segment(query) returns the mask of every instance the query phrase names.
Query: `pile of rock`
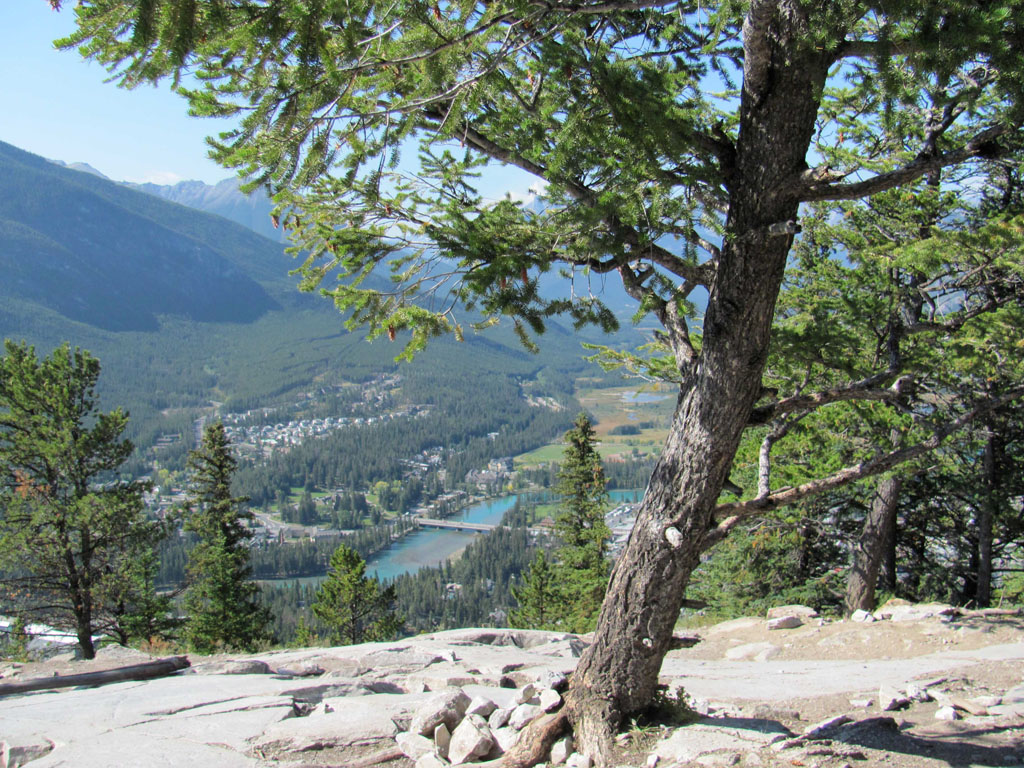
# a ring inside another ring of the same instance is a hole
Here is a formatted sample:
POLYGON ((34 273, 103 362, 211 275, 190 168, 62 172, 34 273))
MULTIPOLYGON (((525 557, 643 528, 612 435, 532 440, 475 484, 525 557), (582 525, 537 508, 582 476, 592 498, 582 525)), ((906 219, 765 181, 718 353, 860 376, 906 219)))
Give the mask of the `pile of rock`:
POLYGON ((957 614, 960 610, 945 603, 926 603, 918 604, 894 597, 872 613, 861 609, 854 610, 849 619, 858 623, 871 623, 877 621, 914 621, 933 618, 947 618, 957 614))
MULTIPOLYGON (((418 708, 408 724, 407 730, 397 735, 395 741, 401 751, 415 762, 416 768, 440 768, 497 759, 516 744, 523 729, 543 714, 557 711, 562 705, 561 692, 568 686, 564 675, 552 674, 541 683, 528 683, 517 689, 505 707, 501 706, 486 696, 480 695, 472 697, 461 688, 450 687, 433 696, 418 708)), ((589 759, 573 752, 571 737, 566 737, 555 744, 549 759, 549 764, 556 765, 564 763, 572 768, 589 768, 589 759)))
MULTIPOLYGON (((893 688, 886 686, 880 687, 878 703, 881 711, 893 711, 905 709, 916 703, 937 702, 935 718, 939 720, 958 720, 966 716, 986 718, 1018 713, 1011 707, 1003 706, 1003 698, 999 696, 981 695, 968 698, 957 696, 943 689, 942 684, 946 682, 945 677, 932 680, 908 684, 901 688, 893 688)), ((865 702, 870 707, 871 701, 865 702)))
POLYGON ((802 626, 810 620, 819 618, 818 612, 812 608, 802 605, 796 604, 774 607, 768 610, 766 617, 768 630, 794 629, 802 626))

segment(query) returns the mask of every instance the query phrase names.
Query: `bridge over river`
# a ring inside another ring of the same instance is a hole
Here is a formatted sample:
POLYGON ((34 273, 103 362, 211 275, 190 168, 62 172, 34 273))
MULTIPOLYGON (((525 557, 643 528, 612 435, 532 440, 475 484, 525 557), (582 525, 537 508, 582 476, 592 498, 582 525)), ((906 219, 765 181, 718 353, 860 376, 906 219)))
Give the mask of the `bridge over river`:
MULTIPOLYGON (((421 517, 415 517, 411 520, 421 527, 473 532, 489 532, 500 526, 492 524, 476 523, 457 520, 446 520, 421 517)), ((530 528, 530 533, 539 533, 549 531, 545 528, 530 528)))

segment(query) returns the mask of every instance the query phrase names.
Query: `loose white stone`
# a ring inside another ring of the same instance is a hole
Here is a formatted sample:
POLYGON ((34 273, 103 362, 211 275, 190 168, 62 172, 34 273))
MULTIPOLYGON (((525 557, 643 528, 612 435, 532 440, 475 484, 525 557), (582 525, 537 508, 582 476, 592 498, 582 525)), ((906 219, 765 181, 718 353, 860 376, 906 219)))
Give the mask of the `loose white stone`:
POLYGON ((400 750, 409 758, 415 761, 421 756, 427 754, 432 754, 434 751, 434 743, 429 739, 421 735, 409 732, 406 732, 398 734, 395 738, 396 743, 400 750))
POLYGON ((541 692, 539 706, 546 712, 551 712, 558 708, 562 702, 562 697, 557 691, 550 689, 546 689, 541 692))
POLYGON ((864 623, 871 623, 875 621, 875 617, 868 611, 861 609, 857 609, 851 614, 850 618, 853 622, 864 623))
POLYGON ((517 742, 519 737, 519 733, 511 727, 504 727, 491 731, 496 743, 502 752, 506 752, 514 746, 517 742))
POLYGON ((451 732, 445 724, 441 723, 434 729, 434 749, 438 755, 446 759, 448 758, 451 739, 451 732))
POLYGON ((550 755, 550 762, 554 765, 559 765, 565 762, 570 754, 573 752, 573 741, 571 736, 567 736, 555 742, 552 747, 550 755))
POLYGON ((562 691, 566 689, 568 685, 567 676, 561 672, 553 670, 549 670, 539 676, 537 683, 541 688, 549 688, 558 691, 562 691))
POLYGON ((423 755, 415 760, 415 768, 448 768, 448 763, 433 753, 423 755))
POLYGON ((470 702, 470 697, 459 688, 450 688, 431 698, 418 709, 410 724, 409 730, 424 736, 431 735, 438 724, 445 723, 451 730, 461 721, 470 702))
POLYGON ((731 660, 743 660, 751 658, 757 661, 764 661, 778 654, 779 650, 773 643, 763 642, 752 642, 729 648, 724 652, 724 658, 731 660))
POLYGON ((489 716, 488 724, 492 731, 494 731, 506 725, 509 721, 513 708, 498 708, 489 716))
POLYGON ((543 710, 539 706, 528 704, 521 704, 514 709, 509 718, 508 723, 513 729, 520 730, 541 714, 543 710))
POLYGON ((517 691, 515 699, 515 704, 526 704, 531 702, 536 697, 538 692, 536 686, 532 683, 528 683, 517 691))
POLYGON ((454 764, 469 762, 474 762, 488 754, 493 746, 494 740, 484 719, 478 715, 467 715, 452 734, 451 741, 449 748, 448 759, 454 764))
POLYGON ((998 706, 1002 704, 1002 699, 1000 696, 990 695, 985 696, 980 696, 972 698, 971 701, 976 703, 980 706, 989 708, 998 706))
POLYGON ((905 694, 910 700, 920 702, 926 702, 931 701, 931 697, 927 690, 913 683, 911 683, 906 686, 905 694))
POLYGON ((46 738, 45 743, 13 745, 5 741, 0 742, 0 764, 5 768, 19 768, 50 753, 54 749, 55 743, 46 738))
POLYGON ((567 759, 566 764, 569 768, 592 768, 592 758, 574 751, 567 759))
POLYGON ((884 685, 880 688, 878 698, 879 706, 882 711, 895 711, 906 707, 909 703, 909 699, 893 688, 884 685))
POLYGON ((466 711, 467 715, 471 714, 478 715, 484 718, 488 718, 499 707, 490 699, 483 696, 476 696, 471 701, 466 711))
POLYGON ((790 629, 797 628, 803 625, 803 621, 800 617, 793 615, 770 619, 767 623, 767 630, 773 630, 790 629))
POLYGON ((939 720, 952 721, 959 720, 960 716, 954 707, 950 706, 942 706, 935 713, 935 719, 939 720))
POLYGON ((846 715, 839 715, 819 722, 807 727, 804 731, 804 736, 810 738, 815 738, 843 724, 850 722, 852 718, 846 715))
POLYGON ((869 708, 873 705, 873 700, 869 699, 853 699, 849 701, 851 706, 858 708, 869 708))

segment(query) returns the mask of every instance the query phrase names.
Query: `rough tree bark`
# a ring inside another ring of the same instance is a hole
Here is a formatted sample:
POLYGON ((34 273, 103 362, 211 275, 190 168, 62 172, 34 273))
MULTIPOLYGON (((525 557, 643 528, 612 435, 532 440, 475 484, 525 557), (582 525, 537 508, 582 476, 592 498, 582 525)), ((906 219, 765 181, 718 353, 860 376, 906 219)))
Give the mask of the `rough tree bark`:
POLYGON ((993 531, 997 500, 996 494, 999 482, 996 466, 997 451, 1001 448, 990 426, 987 434, 982 461, 982 467, 984 478, 984 495, 979 508, 977 542, 977 580, 974 598, 977 608, 989 607, 991 600, 993 531))
POLYGON ((879 584, 884 590, 894 594, 897 586, 897 554, 896 550, 897 536, 897 517, 895 513, 888 515, 886 522, 885 538, 882 544, 882 555, 879 579, 879 584))
POLYGON ((579 748, 602 766, 608 762, 612 730, 626 717, 639 713, 650 703, 690 575, 710 542, 714 509, 752 409, 759 396, 774 309, 794 231, 785 224, 796 219, 798 204, 796 180, 807 167, 805 159, 827 70, 826 53, 811 45, 806 13, 797 2, 754 3, 744 27, 744 84, 734 170, 728 180, 729 198, 725 243, 708 301, 701 354, 684 375, 667 442, 653 474, 629 541, 614 569, 593 642, 579 662, 566 701, 579 748))
POLYGON ((879 479, 861 534, 854 546, 853 560, 844 598, 844 612, 848 616, 857 610, 872 611, 875 607, 875 591, 890 531, 894 532, 896 511, 903 480, 898 476, 887 476, 879 479))

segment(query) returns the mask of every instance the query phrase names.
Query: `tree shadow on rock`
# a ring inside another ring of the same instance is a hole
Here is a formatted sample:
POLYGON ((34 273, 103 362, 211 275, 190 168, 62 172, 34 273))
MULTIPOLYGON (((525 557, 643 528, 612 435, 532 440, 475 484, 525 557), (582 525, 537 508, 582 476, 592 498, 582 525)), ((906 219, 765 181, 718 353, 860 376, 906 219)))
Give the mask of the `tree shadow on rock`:
POLYGON ((892 717, 875 717, 849 724, 840 728, 833 738, 845 744, 926 758, 955 766, 968 765, 1002 766, 1018 763, 1024 756, 1024 740, 1019 734, 1021 724, 1017 719, 1013 722, 998 721, 986 726, 978 723, 954 722, 925 727, 916 733, 902 730, 892 717), (1017 732, 1010 741, 1003 734, 1017 732))

